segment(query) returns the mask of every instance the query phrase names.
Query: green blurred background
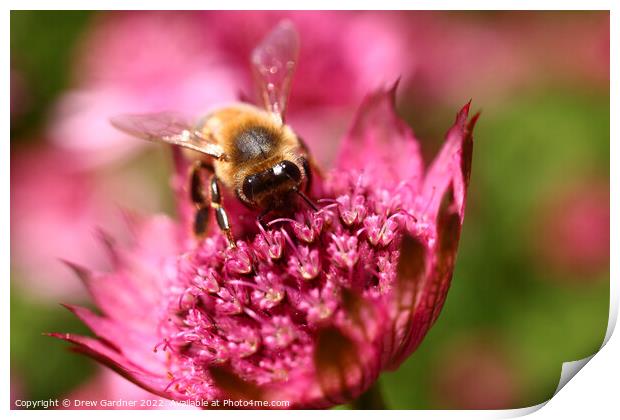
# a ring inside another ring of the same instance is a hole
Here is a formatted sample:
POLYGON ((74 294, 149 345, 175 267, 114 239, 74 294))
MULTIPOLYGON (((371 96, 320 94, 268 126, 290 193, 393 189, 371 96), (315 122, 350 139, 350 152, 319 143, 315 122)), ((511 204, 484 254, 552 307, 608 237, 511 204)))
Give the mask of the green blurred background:
MULTIPOLYGON (((609 234, 603 231, 609 224, 609 81, 583 73, 571 78, 557 77, 546 68, 539 68, 538 77, 494 95, 493 85, 480 96, 476 88, 485 84, 476 70, 461 87, 483 113, 476 128, 472 179, 468 208, 453 282, 442 315, 417 351, 397 371, 383 374, 380 380, 389 407, 407 409, 458 408, 514 408, 537 404, 551 397, 559 380, 562 362, 580 359, 598 351, 606 331, 609 301, 609 234), (601 254, 581 264, 575 256, 599 246, 601 254), (575 208, 584 210, 569 218, 568 227, 549 227, 575 208), (593 236, 588 230, 591 224, 603 225, 602 233, 593 236)), ((45 145, 47 122, 57 98, 73 85, 75 49, 96 18, 97 12, 11 12, 11 66, 19 75, 19 84, 27 92, 20 113, 11 119, 11 159, 45 145)), ((66 346, 40 334, 47 331, 89 332, 70 314, 53 301, 30 297, 27 287, 17 287, 29 275, 12 254, 11 293, 11 378, 13 395, 31 399, 48 399, 70 394, 90 380, 99 370, 91 360, 68 352, 66 346)), ((433 156, 458 107, 469 98, 456 102, 439 100, 427 94, 416 95, 415 83, 410 91, 400 94, 399 110, 423 141, 425 156, 433 156)), ((544 28, 546 20, 568 20, 578 26, 580 22, 600 24, 609 37, 608 13, 590 13, 518 15, 516 24, 509 13, 450 13, 441 23, 481 28, 497 26, 499 21, 518 28, 519 19, 538 22, 544 28)), ((151 149, 99 171, 98 177, 147 171, 151 187, 159 192, 159 199, 146 210, 172 211, 166 179, 166 153, 151 149)), ((12 197, 20 189, 19 180, 12 171, 12 197)), ((523 40, 523 48, 534 47, 535 38, 523 40)), ((11 211, 12 225, 21 215, 11 211)), ((558 48, 568 48, 558 39, 558 48)))

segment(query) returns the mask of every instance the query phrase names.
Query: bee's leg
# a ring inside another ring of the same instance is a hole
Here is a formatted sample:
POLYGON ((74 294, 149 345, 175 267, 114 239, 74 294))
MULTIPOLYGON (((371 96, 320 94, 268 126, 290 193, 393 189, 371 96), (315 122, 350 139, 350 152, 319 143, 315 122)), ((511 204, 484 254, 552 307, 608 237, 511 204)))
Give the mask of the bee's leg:
POLYGON ((205 236, 208 227, 210 206, 208 196, 204 189, 204 179, 203 174, 207 171, 211 172, 213 170, 200 161, 196 161, 192 166, 190 172, 190 186, 189 184, 190 199, 196 208, 196 212, 194 218, 193 230, 194 234, 197 238, 201 238, 205 236))
POLYGON ((194 235, 198 238, 202 238, 206 235, 208 226, 210 207, 199 207, 195 213, 193 229, 194 235))
POLYGON ((229 248, 235 248, 236 246, 234 239, 231 232, 230 222, 227 213, 222 205, 222 199, 218 179, 215 175, 211 178, 210 185, 211 203, 211 207, 215 210, 216 218, 219 227, 225 234, 229 243, 229 248))

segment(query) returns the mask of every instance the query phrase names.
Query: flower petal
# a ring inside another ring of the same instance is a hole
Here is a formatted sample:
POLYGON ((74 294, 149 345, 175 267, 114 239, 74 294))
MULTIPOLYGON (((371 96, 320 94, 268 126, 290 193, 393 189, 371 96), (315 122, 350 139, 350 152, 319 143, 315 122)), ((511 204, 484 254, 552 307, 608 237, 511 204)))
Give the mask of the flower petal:
POLYGON ((380 89, 370 94, 365 98, 357 112, 352 125, 342 143, 336 165, 337 169, 347 171, 354 170, 363 171, 371 181, 379 187, 384 186, 391 187, 403 181, 416 186, 421 182, 423 166, 418 143, 411 129, 397 114, 395 108, 395 95, 397 82, 390 89, 380 89))
POLYGON ((387 312, 381 300, 374 300, 366 299, 349 290, 343 290, 343 317, 337 320, 335 325, 325 327, 318 330, 316 345, 314 352, 314 359, 317 381, 323 393, 325 401, 335 404, 351 401, 367 390, 378 377, 380 370, 380 356, 382 352, 382 341, 387 312))
POLYGON ((76 345, 74 350, 89 356, 112 369, 130 381, 152 393, 165 398, 172 398, 167 394, 163 391, 169 382, 165 377, 156 376, 150 373, 144 371, 127 360, 124 356, 105 344, 101 341, 93 338, 86 337, 70 334, 50 333, 46 335, 64 340, 76 345))
POLYGON ((156 353, 152 350, 157 343, 153 341, 155 337, 146 335, 136 330, 127 328, 123 323, 119 323, 104 317, 98 316, 86 308, 70 305, 63 305, 74 314, 90 328, 99 338, 112 345, 131 362, 154 374, 165 375, 165 369, 164 360, 160 360, 164 353, 156 353))
POLYGON ((458 211, 462 221, 464 214, 466 191, 469 183, 473 146, 473 140, 472 133, 479 114, 474 115, 468 123, 468 115, 471 103, 467 103, 458 113, 454 124, 447 133, 444 145, 436 158, 429 168, 424 180, 420 200, 418 201, 420 209, 425 217, 431 222, 435 220, 444 193, 452 182, 458 211))
POLYGON ((426 275, 422 276, 423 284, 415 281, 409 270, 403 270, 403 259, 409 265, 422 255, 423 246, 411 246, 415 241, 405 238, 399 264, 399 279, 395 294, 402 296, 410 296, 415 293, 415 303, 411 311, 406 310, 399 313, 395 319, 394 334, 401 339, 398 348, 392 350, 392 358, 389 362, 388 368, 394 369, 399 366, 406 357, 417 348, 428 331, 439 315, 446 297, 453 273, 457 248, 464 215, 467 190, 470 178, 473 147, 473 129, 479 114, 466 121, 471 103, 467 103, 457 115, 455 124, 448 132, 444 146, 428 171, 424 181, 419 202, 422 217, 434 230, 434 241, 430 241, 431 248, 426 275), (417 291, 410 286, 401 287, 415 282, 417 291))
POLYGON ((156 331, 157 309, 165 289, 165 276, 167 259, 175 256, 178 252, 178 228, 168 217, 160 216, 143 219, 138 216, 125 213, 133 234, 133 244, 124 249, 100 231, 100 236, 114 265, 114 271, 110 273, 94 272, 71 262, 65 261, 68 267, 73 270, 83 283, 102 312, 112 320, 122 321, 123 325, 129 326, 147 334, 152 334, 156 331))
POLYGON ((109 274, 93 272, 74 263, 65 263, 76 273, 85 286, 97 305, 106 316, 127 323, 127 325, 142 331, 154 331, 155 313, 156 308, 148 304, 136 283, 137 277, 122 270, 109 274))
POLYGON ((244 380, 232 371, 224 366, 213 366, 208 369, 210 376, 213 380, 214 384, 221 393, 223 398, 238 400, 255 401, 261 401, 265 399, 262 392, 261 388, 250 382, 244 380))
POLYGON ((355 342, 336 327, 327 327, 318 332, 316 348, 314 358, 317 378, 326 400, 335 405, 350 401, 363 391, 359 387, 363 385, 366 365, 359 355, 361 350, 355 342))
POLYGON ((402 241, 398 265, 396 282, 390 306, 392 325, 391 330, 384 338, 384 351, 382 355, 382 365, 389 367, 393 364, 392 360, 401 358, 406 351, 407 344, 414 329, 414 311, 416 299, 424 282, 430 253, 425 244, 416 237, 407 234, 402 241))
POLYGON ((452 192, 448 190, 440 208, 437 222, 438 240, 436 244, 436 253, 435 268, 431 276, 431 281, 433 285, 432 290, 436 293, 434 301, 433 310, 431 318, 431 325, 436 321, 445 301, 450 284, 453 272, 455 266, 456 256, 462 226, 461 219, 462 215, 460 206, 456 203, 450 200, 452 192))
MULTIPOLYGON (((455 200, 455 195, 450 187, 444 195, 437 220, 437 229, 438 237, 431 254, 433 258, 428 273, 424 278, 424 283, 420 285, 415 297, 415 304, 410 314, 411 320, 407 320, 405 334, 397 353, 391 361, 389 367, 394 370, 403 362, 405 358, 417 348, 428 331, 439 315, 445 301, 452 277, 461 227, 459 207, 455 200)), ((402 327, 397 324, 397 332, 402 327)))

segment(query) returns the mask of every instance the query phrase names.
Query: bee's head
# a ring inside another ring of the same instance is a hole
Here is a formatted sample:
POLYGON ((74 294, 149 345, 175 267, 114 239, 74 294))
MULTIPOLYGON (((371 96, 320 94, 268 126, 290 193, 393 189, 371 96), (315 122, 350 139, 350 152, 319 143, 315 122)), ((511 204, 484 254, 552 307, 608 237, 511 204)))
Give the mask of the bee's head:
POLYGON ((294 191, 298 191, 302 182, 302 171, 298 165, 288 160, 284 160, 279 162, 272 167, 264 171, 247 176, 243 182, 242 191, 249 202, 256 204, 264 203, 268 201, 273 201, 294 191))

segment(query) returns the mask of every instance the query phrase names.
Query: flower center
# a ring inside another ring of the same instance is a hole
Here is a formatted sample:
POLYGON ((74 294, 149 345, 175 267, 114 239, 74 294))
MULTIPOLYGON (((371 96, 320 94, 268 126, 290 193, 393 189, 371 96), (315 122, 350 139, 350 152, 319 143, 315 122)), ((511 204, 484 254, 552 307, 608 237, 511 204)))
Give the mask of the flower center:
POLYGON ((300 209, 291 219, 277 219, 253 238, 238 241, 238 248, 228 249, 225 239, 217 232, 186 254, 179 257, 166 319, 160 321, 175 389, 186 397, 200 399, 213 397, 214 389, 209 369, 214 366, 224 366, 245 381, 260 384, 282 381, 313 368, 311 363, 319 329, 334 323, 339 316, 348 316, 342 294, 347 289, 370 299, 379 299, 390 290, 395 275, 399 238, 404 221, 393 194, 359 187, 359 183, 351 177, 347 186, 339 189, 326 183, 327 196, 337 197, 315 213, 300 209), (392 205, 386 209, 385 196, 392 197, 392 205))

